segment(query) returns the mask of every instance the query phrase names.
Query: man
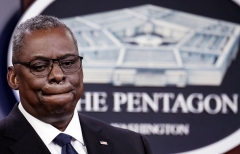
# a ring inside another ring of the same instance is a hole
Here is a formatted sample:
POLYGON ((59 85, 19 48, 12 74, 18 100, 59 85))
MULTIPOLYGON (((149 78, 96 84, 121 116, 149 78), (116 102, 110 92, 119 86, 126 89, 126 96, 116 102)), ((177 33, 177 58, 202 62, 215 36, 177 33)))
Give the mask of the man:
POLYGON ((12 61, 13 65, 8 68, 7 80, 10 87, 15 90, 19 90, 20 98, 20 103, 16 104, 11 112, 5 119, 0 122, 0 153, 3 154, 66 154, 69 149, 72 153, 91 154, 152 154, 151 150, 147 141, 142 135, 126 130, 113 127, 105 123, 78 113, 75 108, 78 101, 82 95, 83 91, 83 74, 81 64, 83 58, 79 56, 76 39, 69 28, 55 17, 40 15, 28 20, 17 27, 13 36, 13 52, 12 61), (68 143, 61 144, 68 138, 68 143))

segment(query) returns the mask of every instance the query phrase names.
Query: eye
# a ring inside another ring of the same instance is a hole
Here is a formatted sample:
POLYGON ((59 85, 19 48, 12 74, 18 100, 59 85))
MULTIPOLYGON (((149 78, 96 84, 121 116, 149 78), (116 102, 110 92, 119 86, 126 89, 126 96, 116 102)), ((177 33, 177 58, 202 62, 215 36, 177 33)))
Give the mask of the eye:
POLYGON ((65 68, 70 68, 75 64, 76 60, 66 60, 61 62, 61 66, 65 68))
POLYGON ((42 72, 48 69, 49 67, 49 63, 45 62, 36 62, 38 63, 31 64, 30 67, 32 71, 37 72, 42 72))

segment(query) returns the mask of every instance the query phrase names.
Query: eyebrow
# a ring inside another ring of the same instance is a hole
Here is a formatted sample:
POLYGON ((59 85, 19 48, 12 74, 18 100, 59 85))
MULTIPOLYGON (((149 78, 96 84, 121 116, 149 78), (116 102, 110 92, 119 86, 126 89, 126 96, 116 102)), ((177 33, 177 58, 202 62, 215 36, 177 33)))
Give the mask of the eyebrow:
MULTIPOLYGON (((35 57, 31 58, 31 62, 33 60, 49 60, 53 58, 50 58, 42 56, 33 56, 35 57)), ((58 58, 55 59, 60 59, 70 56, 78 56, 80 55, 72 54, 68 53, 70 54, 66 54, 58 58)))
POLYGON ((51 59, 43 56, 34 56, 33 59, 32 57, 30 61, 35 60, 47 60, 51 59))

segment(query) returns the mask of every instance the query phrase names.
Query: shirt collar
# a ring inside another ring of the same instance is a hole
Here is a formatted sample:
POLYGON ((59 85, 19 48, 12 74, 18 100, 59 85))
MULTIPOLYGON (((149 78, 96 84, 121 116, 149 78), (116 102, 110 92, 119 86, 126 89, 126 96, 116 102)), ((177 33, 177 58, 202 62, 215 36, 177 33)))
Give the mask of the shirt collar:
POLYGON ((80 124, 80 119, 78 118, 78 114, 76 108, 74 111, 74 115, 64 132, 62 132, 57 129, 51 125, 41 121, 29 114, 23 107, 21 103, 19 103, 18 107, 21 112, 34 129, 45 144, 45 145, 49 145, 56 136, 60 133, 64 133, 70 135, 75 139, 84 144, 81 127, 80 124))

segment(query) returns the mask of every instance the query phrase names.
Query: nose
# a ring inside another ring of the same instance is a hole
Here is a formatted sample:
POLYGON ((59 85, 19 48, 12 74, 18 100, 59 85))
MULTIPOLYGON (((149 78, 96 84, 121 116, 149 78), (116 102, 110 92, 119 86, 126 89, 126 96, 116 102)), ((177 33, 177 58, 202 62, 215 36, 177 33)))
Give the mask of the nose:
POLYGON ((52 83, 56 83, 58 84, 64 81, 66 77, 64 73, 60 67, 58 62, 53 62, 52 67, 52 69, 50 73, 49 74, 48 79, 49 77, 49 82, 52 83))

